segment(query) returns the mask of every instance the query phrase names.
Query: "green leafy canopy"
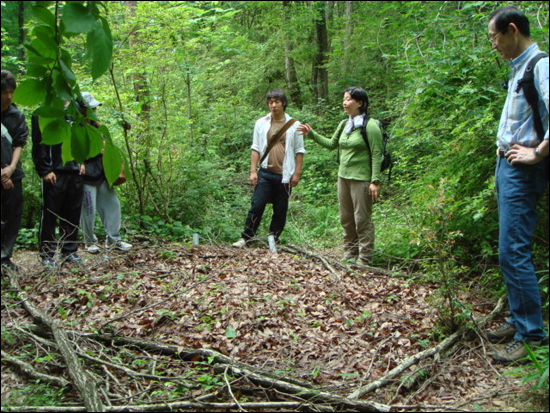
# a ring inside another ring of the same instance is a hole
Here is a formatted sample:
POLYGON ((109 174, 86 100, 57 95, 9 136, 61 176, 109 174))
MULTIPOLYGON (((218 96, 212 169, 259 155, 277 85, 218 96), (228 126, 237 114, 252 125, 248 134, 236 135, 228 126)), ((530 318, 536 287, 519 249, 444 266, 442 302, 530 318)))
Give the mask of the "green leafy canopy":
MULTIPOLYGON (((44 143, 49 145, 63 144, 63 161, 75 160, 81 162, 98 154, 102 145, 102 137, 90 127, 74 103, 80 96, 80 88, 72 68, 73 59, 70 52, 64 46, 70 38, 85 35, 87 52, 90 62, 90 69, 93 81, 97 79, 109 70, 112 58, 113 44, 111 32, 108 22, 100 14, 99 7, 103 2, 91 1, 78 1, 66 2, 61 8, 61 2, 51 2, 39 1, 31 9, 33 16, 39 24, 31 32, 30 40, 25 46, 28 53, 27 66, 28 78, 21 83, 16 90, 14 98, 16 103, 30 107, 38 107, 32 115, 38 116, 44 143), (70 102, 68 106, 63 102, 70 102), (73 120, 68 123, 67 118, 73 120)), ((110 140, 108 153, 115 152, 117 156, 109 155, 109 161, 105 163, 109 183, 113 183, 120 170, 121 157, 110 140)))

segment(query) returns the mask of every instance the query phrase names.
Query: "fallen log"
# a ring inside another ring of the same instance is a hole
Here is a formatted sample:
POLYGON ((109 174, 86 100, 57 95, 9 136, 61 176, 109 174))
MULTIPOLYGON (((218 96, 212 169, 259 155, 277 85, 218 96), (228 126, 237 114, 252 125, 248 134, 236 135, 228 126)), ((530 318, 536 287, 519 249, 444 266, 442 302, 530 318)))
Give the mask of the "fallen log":
POLYGON ((71 378, 74 385, 77 389, 83 400, 87 410, 93 412, 104 412, 104 407, 97 390, 96 383, 89 373, 83 368, 73 348, 73 345, 65 331, 57 320, 41 311, 32 303, 21 289, 16 279, 12 276, 6 275, 12 288, 17 291, 22 300, 21 304, 35 322, 44 327, 52 333, 60 353, 65 361, 71 378))

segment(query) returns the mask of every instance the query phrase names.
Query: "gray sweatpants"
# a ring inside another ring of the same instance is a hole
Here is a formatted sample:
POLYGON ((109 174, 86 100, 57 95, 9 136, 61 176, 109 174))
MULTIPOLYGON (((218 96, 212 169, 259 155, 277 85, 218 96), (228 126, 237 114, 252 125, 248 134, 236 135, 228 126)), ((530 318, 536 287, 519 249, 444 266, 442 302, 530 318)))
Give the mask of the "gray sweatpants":
POLYGON ((108 185, 106 180, 101 185, 97 186, 84 184, 84 193, 82 202, 81 219, 81 226, 83 234, 84 244, 88 247, 93 244, 97 244, 98 240, 94 233, 95 219, 95 212, 97 211, 102 222, 107 236, 106 242, 111 245, 120 239, 121 213, 121 208, 119 200, 114 189, 108 185))

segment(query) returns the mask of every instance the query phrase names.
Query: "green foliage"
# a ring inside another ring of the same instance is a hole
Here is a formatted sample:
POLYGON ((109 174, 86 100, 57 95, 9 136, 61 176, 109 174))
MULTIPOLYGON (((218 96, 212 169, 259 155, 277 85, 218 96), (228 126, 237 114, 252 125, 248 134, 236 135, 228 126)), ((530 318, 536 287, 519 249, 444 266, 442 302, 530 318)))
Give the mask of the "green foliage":
POLYGON ((539 389, 547 390, 549 385, 549 346, 545 345, 532 349, 526 345, 526 349, 528 354, 526 358, 530 363, 520 367, 515 368, 508 373, 515 376, 521 377, 523 384, 531 383, 532 390, 541 390, 539 389))
MULTIPOLYGON (((86 123, 86 116, 82 114, 75 103, 76 99, 81 98, 80 89, 73 67, 73 57, 68 46, 70 39, 82 35, 86 35, 86 48, 92 77, 95 81, 110 68, 113 47, 111 31, 107 21, 100 13, 101 2, 90 1, 86 2, 71 2, 65 3, 59 16, 60 2, 36 2, 32 9, 32 15, 39 24, 32 28, 29 42, 25 44, 27 55, 27 79, 20 82, 14 96, 15 102, 31 108, 39 106, 32 114, 38 117, 44 143, 50 145, 63 144, 63 161, 75 160, 81 162, 98 154, 102 146, 102 136, 86 123), (70 117, 74 122, 66 122, 65 116, 70 117), (65 101, 70 103, 65 108, 65 101)), ((117 150, 112 149, 114 145, 108 131, 102 130, 107 143, 108 160, 105 164, 107 179, 111 184, 115 181, 120 170, 121 158, 117 150)))

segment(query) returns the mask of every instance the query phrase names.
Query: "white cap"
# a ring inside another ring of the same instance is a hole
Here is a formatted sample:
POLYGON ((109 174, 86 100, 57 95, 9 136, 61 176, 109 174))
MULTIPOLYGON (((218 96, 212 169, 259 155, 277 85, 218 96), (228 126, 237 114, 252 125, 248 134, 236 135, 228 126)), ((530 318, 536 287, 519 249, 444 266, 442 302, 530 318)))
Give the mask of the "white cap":
POLYGON ((87 92, 82 92, 81 94, 85 104, 88 108, 93 109, 97 107, 102 105, 102 103, 96 100, 91 93, 87 92))

